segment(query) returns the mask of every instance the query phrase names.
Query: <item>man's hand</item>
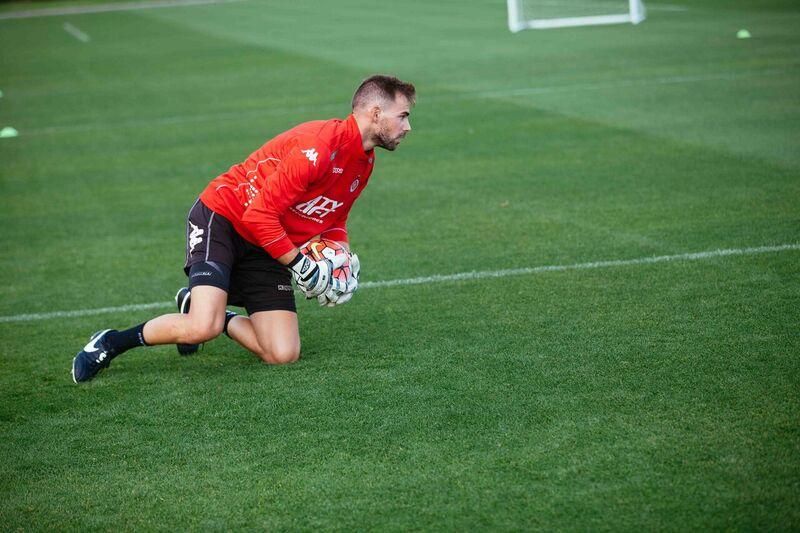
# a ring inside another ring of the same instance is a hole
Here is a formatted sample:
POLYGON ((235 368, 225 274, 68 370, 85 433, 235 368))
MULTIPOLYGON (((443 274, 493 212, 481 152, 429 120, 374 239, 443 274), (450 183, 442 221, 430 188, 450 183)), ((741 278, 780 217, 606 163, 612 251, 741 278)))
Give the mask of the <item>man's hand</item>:
POLYGON ((342 287, 337 283, 332 284, 330 288, 317 297, 320 306, 332 307, 346 303, 352 298, 353 294, 358 288, 358 280, 360 273, 360 262, 358 257, 354 252, 350 256, 350 275, 346 282, 346 286, 342 287))
POLYGON ((297 285, 307 298, 311 298, 320 296, 333 287, 341 291, 345 289, 338 280, 332 279, 332 271, 340 267, 347 261, 348 257, 345 253, 338 255, 332 260, 326 258, 319 261, 314 261, 310 258, 302 253, 298 253, 294 259, 288 266, 297 285))

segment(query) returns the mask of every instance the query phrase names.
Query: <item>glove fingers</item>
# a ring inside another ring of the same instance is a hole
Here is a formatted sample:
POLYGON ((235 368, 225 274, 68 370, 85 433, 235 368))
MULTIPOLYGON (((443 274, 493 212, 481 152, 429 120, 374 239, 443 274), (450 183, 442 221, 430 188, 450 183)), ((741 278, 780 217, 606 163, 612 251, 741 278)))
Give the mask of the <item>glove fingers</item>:
POLYGON ((353 295, 352 292, 350 293, 346 293, 339 297, 336 303, 338 305, 340 305, 346 303, 351 299, 353 295))
POLYGON ((360 271, 360 261, 358 255, 353 252, 350 256, 350 261, 352 276, 358 278, 360 271))
POLYGON ((341 267, 346 263, 349 258, 348 254, 344 253, 337 255, 331 260, 332 267, 331 271, 341 267))
POLYGON ((351 294, 357 290, 358 284, 357 280, 356 278, 352 278, 348 281, 346 290, 343 292, 350 294, 351 294))
POLYGON ((329 290, 331 292, 344 293, 347 289, 347 284, 339 279, 332 279, 329 290))

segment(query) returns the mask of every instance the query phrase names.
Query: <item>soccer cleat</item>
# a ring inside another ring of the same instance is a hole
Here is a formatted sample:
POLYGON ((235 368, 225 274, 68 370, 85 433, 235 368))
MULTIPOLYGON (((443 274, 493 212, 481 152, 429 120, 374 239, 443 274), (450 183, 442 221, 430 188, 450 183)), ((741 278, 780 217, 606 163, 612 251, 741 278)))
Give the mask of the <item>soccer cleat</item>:
POLYGON ((91 336, 89 342, 76 356, 73 360, 72 369, 72 378, 75 383, 88 381, 94 378, 100 370, 107 368, 110 364, 113 354, 110 349, 104 341, 108 332, 115 331, 108 329, 97 332, 91 336))
MULTIPOLYGON (((191 293, 188 288, 184 287, 177 292, 175 299, 179 313, 188 314, 190 308, 191 298, 191 293)), ((177 344, 176 346, 180 355, 185 356, 194 354, 199 350, 202 345, 200 344, 177 344)))

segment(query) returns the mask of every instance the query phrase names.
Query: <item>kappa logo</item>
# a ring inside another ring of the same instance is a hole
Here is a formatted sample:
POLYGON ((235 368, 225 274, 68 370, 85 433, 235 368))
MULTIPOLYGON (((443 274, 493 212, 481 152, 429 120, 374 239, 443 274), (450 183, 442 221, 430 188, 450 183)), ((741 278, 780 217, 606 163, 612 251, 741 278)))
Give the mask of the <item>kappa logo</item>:
POLYGON ((189 236, 189 252, 192 253, 196 245, 202 242, 202 235, 204 234, 204 230, 201 229, 195 225, 190 221, 189 224, 191 225, 192 229, 189 236))
POLYGON ((306 215, 324 217, 333 212, 340 207, 344 205, 344 202, 338 202, 321 195, 313 199, 299 204, 293 208, 306 215))
POLYGON ((312 163, 315 167, 316 165, 318 156, 318 152, 313 148, 309 148, 311 149, 301 150, 301 151, 312 163))

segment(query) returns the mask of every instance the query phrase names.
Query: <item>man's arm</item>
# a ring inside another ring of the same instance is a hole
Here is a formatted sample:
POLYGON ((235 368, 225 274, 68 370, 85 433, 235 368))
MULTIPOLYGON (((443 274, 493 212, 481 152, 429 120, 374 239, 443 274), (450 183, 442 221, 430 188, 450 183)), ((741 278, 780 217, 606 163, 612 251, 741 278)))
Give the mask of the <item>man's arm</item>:
POLYGON ((287 210, 298 201, 316 179, 324 173, 330 160, 327 148, 321 146, 317 148, 313 143, 320 144, 312 138, 306 139, 300 138, 271 175, 266 177, 263 187, 252 199, 250 204, 246 209, 241 220, 262 248, 283 264, 289 264, 299 251, 289 238, 281 223, 280 219, 287 210))
POLYGON ((294 262, 294 261, 300 253, 299 249, 295 247, 290 251, 276 258, 278 262, 286 266, 287 266, 294 262))
POLYGON ((281 216, 293 205, 297 202, 310 187, 314 180, 324 173, 330 160, 327 148, 323 146, 317 149, 318 141, 310 139, 297 139, 295 145, 284 158, 272 174, 266 177, 263 188, 254 195, 241 220, 256 239, 258 244, 270 255, 289 268, 299 288, 309 297, 314 297, 323 293, 333 285, 332 272, 342 264, 342 259, 316 261, 302 254, 290 239, 280 220, 281 216))

